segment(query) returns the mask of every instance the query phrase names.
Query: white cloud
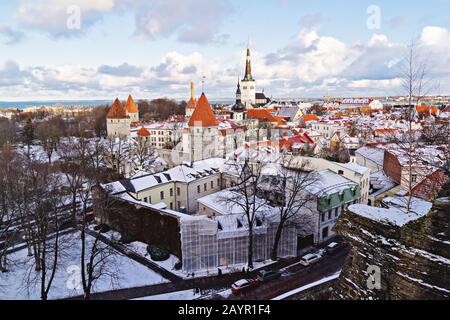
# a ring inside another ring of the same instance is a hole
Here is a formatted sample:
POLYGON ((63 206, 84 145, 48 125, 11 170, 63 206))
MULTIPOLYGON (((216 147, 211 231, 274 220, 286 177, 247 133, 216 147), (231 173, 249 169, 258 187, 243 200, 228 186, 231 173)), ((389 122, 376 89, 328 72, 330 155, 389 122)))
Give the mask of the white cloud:
MULTIPOLYGON (((93 67, 76 65, 21 67, 16 63, 10 61, 1 68, 0 95, 10 96, 13 88, 23 96, 52 95, 63 98, 74 95, 85 98, 99 97, 103 98, 130 93, 144 97, 170 96, 179 98, 188 96, 188 83, 193 80, 200 86, 202 76, 206 77, 205 90, 210 97, 233 97, 238 75, 242 78, 245 62, 245 49, 243 48, 232 54, 213 58, 204 56, 199 52, 184 54, 174 51, 168 52, 157 62, 147 65, 134 65, 130 60, 114 66, 104 65, 93 67)), ((258 91, 265 87, 265 92, 272 96, 377 95, 402 94, 398 75, 400 71, 398 67, 406 53, 407 44, 391 42, 386 35, 375 34, 365 43, 348 43, 333 37, 321 35, 318 30, 305 29, 300 31, 294 42, 269 54, 252 50, 252 63, 254 76, 257 80, 258 91)), ((419 40, 421 49, 435 64, 430 76, 441 83, 441 90, 450 92, 450 61, 447 56, 450 44, 450 34, 448 30, 440 27, 425 27, 419 40)))
POLYGON ((16 20, 20 26, 34 30, 42 30, 54 36, 64 36, 77 35, 81 32, 86 32, 88 28, 100 20, 103 14, 113 10, 119 0, 35 0, 31 1, 27 0, 20 0, 15 15, 16 20), (67 9, 74 5, 79 6, 81 15, 81 28, 79 33, 67 28, 67 21, 71 14, 67 9))
POLYGON ((11 27, 4 23, 0 22, 0 42, 2 42, 7 45, 14 44, 20 41, 24 37, 24 33, 11 27))
POLYGON ((196 0, 155 0, 149 1, 127 0, 20 0, 15 15, 16 20, 20 26, 33 30, 39 30, 57 37, 62 37, 78 36, 87 31, 107 14, 113 13, 117 14, 130 12, 134 15, 137 35, 147 38, 154 39, 175 35, 178 40, 186 42, 199 43, 217 42, 222 43, 227 40, 227 35, 219 32, 225 17, 230 14, 233 10, 228 0, 216 0, 212 1, 196 0), (70 15, 67 10, 74 5, 81 9, 81 30, 67 29, 67 21, 70 15))
POLYGON ((428 26, 424 28, 423 29, 420 38, 421 43, 426 46, 435 47, 450 47, 450 34, 448 30, 444 28, 440 27, 432 26, 428 26))

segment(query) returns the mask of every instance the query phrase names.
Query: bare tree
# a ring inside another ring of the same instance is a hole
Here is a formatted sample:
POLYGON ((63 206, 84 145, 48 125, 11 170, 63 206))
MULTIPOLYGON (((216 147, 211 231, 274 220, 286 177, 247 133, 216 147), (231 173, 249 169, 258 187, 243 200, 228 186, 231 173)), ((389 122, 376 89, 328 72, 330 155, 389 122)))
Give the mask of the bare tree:
POLYGON ((264 164, 261 162, 251 162, 247 158, 242 161, 234 161, 230 163, 230 167, 233 177, 233 186, 228 194, 219 200, 232 206, 237 206, 242 211, 248 230, 248 246, 247 263, 249 268, 253 269, 254 229, 256 225, 259 213, 268 202, 258 197, 258 186, 261 181, 262 175, 261 175, 264 164))
POLYGON ((60 224, 63 219, 63 216, 60 211, 61 203, 61 186, 56 175, 49 170, 49 166, 36 163, 32 163, 28 169, 29 173, 29 187, 27 191, 30 192, 32 209, 28 214, 32 217, 26 227, 28 229, 29 237, 33 252, 33 267, 28 272, 25 280, 28 288, 33 288, 36 283, 40 286, 40 296, 42 300, 47 300, 54 279, 59 266, 59 262, 63 251, 63 246, 60 240, 60 224))
POLYGON ((43 122, 37 125, 36 131, 36 135, 38 139, 42 142, 44 150, 47 154, 48 162, 51 163, 51 159, 53 154, 56 150, 61 136, 62 136, 62 132, 58 126, 50 122, 43 122))
POLYGON ((12 151, 9 145, 5 145, 0 151, 0 272, 6 272, 8 269, 8 250, 13 242, 15 233, 13 229, 15 218, 16 220, 16 214, 14 204, 16 194, 15 193, 15 185, 17 180, 16 169, 17 162, 13 160, 17 159, 17 154, 12 151))
POLYGON ((283 230, 286 225, 290 223, 296 224, 300 228, 304 229, 304 231, 309 231, 314 223, 312 210, 307 206, 315 198, 307 189, 319 180, 314 171, 308 170, 308 164, 305 160, 300 166, 291 166, 292 157, 284 155, 278 168, 275 175, 262 179, 268 182, 261 185, 266 187, 264 191, 265 197, 270 197, 269 200, 277 209, 278 216, 279 220, 275 237, 271 252, 271 259, 275 261, 278 257, 278 249, 283 230))
POLYGON ((130 152, 129 144, 126 139, 120 138, 115 139, 109 139, 107 144, 104 149, 105 153, 105 161, 108 167, 109 167, 115 172, 117 176, 122 177, 125 173, 125 162, 130 152))
POLYGON ((60 169, 66 179, 68 189, 71 195, 72 217, 74 224, 76 224, 77 212, 77 201, 80 191, 83 187, 83 168, 86 166, 88 158, 88 144, 87 140, 83 138, 76 139, 78 140, 71 139, 67 142, 61 144, 58 151, 60 158, 60 169))
MULTIPOLYGON (((100 234, 89 231, 89 213, 87 204, 91 201, 95 180, 91 179, 87 179, 86 185, 80 195, 83 205, 81 213, 81 223, 79 227, 80 231, 81 249, 80 261, 81 271, 81 280, 83 291, 83 296, 85 300, 90 300, 92 291, 97 281, 103 278, 109 278, 113 284, 119 281, 119 267, 117 261, 118 253, 115 249, 101 241, 100 234)), ((103 197, 101 205, 103 210, 110 209, 113 202, 109 197, 103 197)))
POLYGON ((419 138, 415 129, 414 124, 417 117, 417 107, 428 93, 430 89, 430 81, 428 78, 428 66, 425 60, 419 54, 418 48, 413 40, 408 48, 408 51, 403 61, 403 65, 400 74, 402 81, 402 86, 406 94, 408 105, 404 110, 403 117, 407 124, 406 132, 400 135, 394 134, 391 139, 406 157, 408 174, 407 173, 406 182, 408 190, 408 195, 406 199, 406 212, 411 212, 412 193, 414 185, 414 181, 413 177, 414 173, 415 151, 418 146, 419 138))
POLYGON ((155 160, 154 156, 155 152, 154 148, 151 146, 149 141, 145 138, 138 138, 135 148, 132 152, 133 170, 143 170, 151 164, 155 160))

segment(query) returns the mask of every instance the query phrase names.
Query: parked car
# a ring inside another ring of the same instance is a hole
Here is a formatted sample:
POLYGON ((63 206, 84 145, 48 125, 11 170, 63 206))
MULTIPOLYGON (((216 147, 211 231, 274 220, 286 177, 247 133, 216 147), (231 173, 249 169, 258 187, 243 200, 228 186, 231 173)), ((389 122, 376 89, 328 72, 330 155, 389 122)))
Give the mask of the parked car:
POLYGON ((282 274, 280 270, 274 269, 270 270, 264 270, 259 272, 258 276, 258 280, 262 282, 264 282, 280 278, 282 274))
POLYGON ((300 259, 300 264, 305 265, 303 266, 308 266, 315 263, 319 261, 322 257, 320 254, 316 253, 311 253, 304 256, 300 259))
POLYGON ((345 245, 341 242, 333 242, 329 244, 326 248, 326 249, 328 253, 332 253, 336 252, 336 251, 344 246, 345 245))
POLYGON ((254 279, 243 279, 234 283, 231 288, 232 292, 234 295, 238 295, 249 291, 253 288, 257 286, 258 286, 259 283, 258 280, 254 279))

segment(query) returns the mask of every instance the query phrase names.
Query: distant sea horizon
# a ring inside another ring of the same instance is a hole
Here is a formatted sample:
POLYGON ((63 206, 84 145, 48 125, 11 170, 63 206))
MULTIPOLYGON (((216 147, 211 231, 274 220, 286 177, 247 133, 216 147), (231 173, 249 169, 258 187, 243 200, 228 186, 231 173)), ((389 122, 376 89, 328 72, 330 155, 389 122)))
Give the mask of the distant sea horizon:
MULTIPOLYGON (((28 107, 41 107, 64 106, 72 106, 93 107, 103 105, 108 105, 113 103, 113 100, 46 100, 48 101, 43 100, 41 101, 0 101, 0 109, 13 108, 22 110, 28 107)), ((210 100, 210 104, 231 104, 235 102, 233 100, 225 99, 218 99, 216 100, 210 100)), ((135 99, 138 101, 142 99, 135 99)), ((174 99, 180 101, 182 100, 174 99)))

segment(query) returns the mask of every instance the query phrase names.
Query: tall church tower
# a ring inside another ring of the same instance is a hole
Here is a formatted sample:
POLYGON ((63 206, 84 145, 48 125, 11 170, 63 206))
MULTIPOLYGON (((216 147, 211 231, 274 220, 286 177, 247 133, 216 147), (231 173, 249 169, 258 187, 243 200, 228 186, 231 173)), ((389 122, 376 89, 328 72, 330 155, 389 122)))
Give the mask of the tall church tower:
POLYGON ((242 103, 247 107, 251 107, 251 105, 256 103, 256 82, 252 76, 251 66, 250 49, 249 43, 248 42, 247 49, 246 62, 245 75, 241 82, 241 95, 242 103))

